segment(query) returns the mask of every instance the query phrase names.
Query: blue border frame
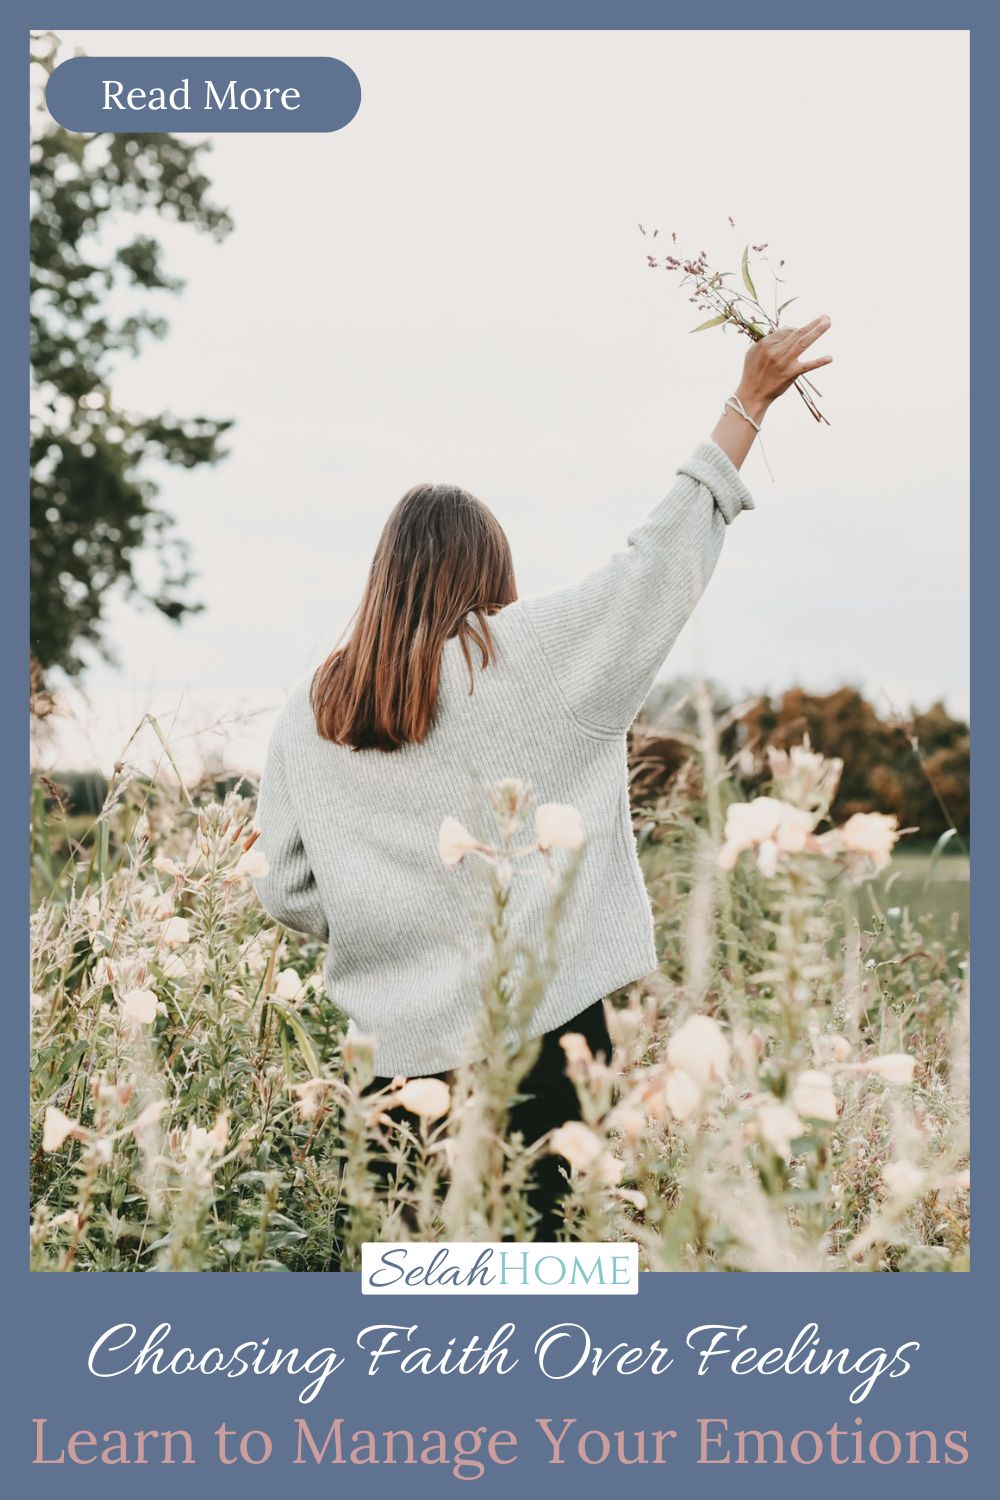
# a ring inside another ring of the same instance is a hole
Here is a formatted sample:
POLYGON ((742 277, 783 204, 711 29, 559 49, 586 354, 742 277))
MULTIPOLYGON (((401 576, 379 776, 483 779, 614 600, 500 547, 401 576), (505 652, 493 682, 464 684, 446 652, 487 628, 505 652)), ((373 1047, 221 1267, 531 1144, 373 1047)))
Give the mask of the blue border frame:
MULTIPOLYGON (((384 29, 969 30, 972 44, 973 288, 981 289, 973 324, 972 387, 974 806, 978 849, 997 831, 998 786, 987 765, 999 728, 988 642, 997 628, 995 566, 998 526, 986 434, 995 418, 997 383, 988 361, 997 344, 997 312, 985 276, 996 246, 996 211, 986 143, 998 137, 997 10, 984 5, 845 3, 818 11, 801 3, 717 0, 700 26, 687 8, 644 0, 601 5, 594 0, 512 0, 473 6, 438 0, 419 7, 396 0, 286 0, 283 5, 182 0, 137 14, 136 0, 6 0, 0 26, 0 169, 11 212, 0 246, 4 381, 0 426, 10 477, 0 558, 8 732, 3 741, 5 830, 23 828, 27 649, 26 494, 26 222, 28 90, 24 53, 27 29, 217 30, 384 29)), ((72 1483, 74 1497, 140 1482, 150 1495, 173 1495, 190 1471, 45 1468, 28 1470, 31 1416, 66 1410, 68 1427, 142 1425, 167 1408, 174 1425, 210 1397, 178 1381, 95 1388, 84 1372, 83 1355, 95 1334, 122 1318, 150 1326, 165 1315, 192 1338, 199 1329, 283 1339, 346 1344, 361 1323, 396 1320, 454 1332, 514 1318, 526 1335, 562 1318, 585 1316, 567 1299, 501 1303, 484 1312, 479 1299, 361 1302, 356 1278, 228 1277, 215 1285, 199 1276, 179 1290, 173 1277, 32 1277, 25 1265, 22 1219, 2 1235, 0 1262, 12 1305, 7 1355, 19 1395, 6 1410, 10 1462, 33 1495, 72 1483)), ((986 1305, 997 1265, 997 1200, 988 1180, 975 1206, 973 1270, 959 1277, 706 1277, 680 1289, 669 1276, 646 1277, 639 1296, 584 1309, 595 1335, 636 1336, 661 1328, 680 1344, 685 1328, 711 1320, 765 1324, 775 1343, 813 1317, 838 1341, 920 1338, 924 1347, 911 1375, 880 1390, 861 1411, 867 1426, 968 1427, 974 1459, 960 1468, 852 1468, 847 1483, 865 1493, 937 1493, 943 1482, 973 1496, 991 1482, 992 1376, 986 1305)), ((685 1408, 762 1426, 850 1419, 856 1411, 824 1392, 825 1408, 810 1384, 782 1383, 778 1412, 768 1383, 673 1381, 658 1392, 651 1381, 550 1388, 523 1359, 521 1377, 482 1385, 388 1378, 338 1391, 332 1409, 361 1425, 440 1424, 513 1421, 523 1398, 540 1415, 579 1412, 582 1421, 677 1426, 685 1408)), ((505 1493, 532 1474, 553 1493, 601 1493, 627 1476, 635 1493, 661 1493, 665 1484, 688 1481, 745 1495, 808 1482, 814 1494, 842 1493, 845 1476, 824 1466, 750 1469, 536 1469, 523 1462, 478 1481, 476 1493, 505 1493)), ((20 1044, 5 1049, 9 1075, 0 1094, 7 1184, 23 1183, 25 930, 28 908, 20 834, 9 840, 2 931, 20 1044)), ((990 949, 981 943, 972 1069, 978 1161, 990 1159, 994 1069, 1000 1041, 990 949)), ((324 1494, 351 1475, 346 1494, 431 1492, 443 1479, 435 1470, 290 1470, 300 1491, 324 1494)), ((214 1398, 217 1421, 265 1426, 290 1393, 237 1387, 214 1398)), ((281 1464, 227 1469, 203 1461, 194 1475, 243 1492, 287 1477, 281 1464)), ((972 884, 973 931, 988 933, 997 880, 985 861, 972 884)), ((913 390, 914 422, 934 420, 913 390)), ((808 79, 790 105, 808 112, 808 79)), ((909 433, 887 433, 886 441, 913 441, 909 433)))

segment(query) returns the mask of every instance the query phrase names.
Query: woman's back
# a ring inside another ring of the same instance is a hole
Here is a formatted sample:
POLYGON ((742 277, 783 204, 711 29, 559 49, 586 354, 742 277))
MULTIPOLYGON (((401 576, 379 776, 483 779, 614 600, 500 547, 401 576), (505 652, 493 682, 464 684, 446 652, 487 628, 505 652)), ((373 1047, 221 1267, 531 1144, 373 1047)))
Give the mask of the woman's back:
MULTIPOLYGON (((498 838, 487 791, 497 782, 515 777, 529 787, 535 802, 570 803, 580 811, 586 835, 582 857, 559 928, 557 966, 528 1030, 533 1035, 553 1030, 602 996, 655 967, 650 909, 637 859, 628 803, 626 731, 714 567, 727 523, 752 502, 734 466, 716 445, 705 442, 682 468, 668 496, 630 537, 627 548, 579 585, 539 599, 512 603, 489 619, 496 657, 473 678, 457 637, 445 642, 434 725, 427 738, 392 751, 356 750, 320 737, 306 684, 295 690, 274 731, 261 789, 259 824, 270 873, 257 883, 263 903, 281 922, 328 940, 326 992, 376 1044, 375 1068, 380 1075, 433 1073, 456 1065, 467 1055, 480 1007, 480 973, 485 951, 488 886, 479 860, 446 867, 436 851, 441 819, 453 814, 487 844, 498 838)), ((543 949, 552 891, 540 862, 525 861, 511 890, 510 925, 515 947, 536 955, 543 949)))

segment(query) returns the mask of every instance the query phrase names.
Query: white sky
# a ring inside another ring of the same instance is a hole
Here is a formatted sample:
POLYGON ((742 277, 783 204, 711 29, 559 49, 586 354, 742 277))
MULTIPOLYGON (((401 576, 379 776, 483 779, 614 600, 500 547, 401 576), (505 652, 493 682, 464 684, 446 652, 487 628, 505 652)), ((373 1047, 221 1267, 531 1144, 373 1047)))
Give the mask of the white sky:
POLYGON ((172 331, 119 373, 116 396, 132 409, 236 417, 230 459, 212 471, 167 473, 162 498, 193 547, 205 613, 176 630, 153 612, 116 604, 109 618, 121 669, 96 665, 46 761, 64 767, 111 763, 146 709, 172 721, 185 760, 218 753, 240 769, 259 769, 271 719, 289 687, 334 645, 356 604, 378 532, 395 499, 416 480, 456 480, 493 506, 511 537, 522 594, 560 586, 600 563, 659 498, 736 385, 746 345, 732 334, 687 335, 698 317, 667 272, 646 270, 638 220, 730 269, 744 240, 767 241, 784 267, 799 320, 829 311, 834 365, 820 380, 831 428, 817 428, 793 393, 770 412, 764 438, 775 484, 755 452, 743 470, 759 508, 733 526, 711 588, 669 661, 667 676, 701 669, 733 691, 861 684, 878 703, 967 705, 967 34, 959 32, 288 32, 63 32, 66 43, 96 54, 336 54, 356 69, 364 92, 359 115, 335 135, 219 136, 206 168, 238 227, 224 244, 164 225, 168 269, 188 279, 183 295, 161 300, 172 331))

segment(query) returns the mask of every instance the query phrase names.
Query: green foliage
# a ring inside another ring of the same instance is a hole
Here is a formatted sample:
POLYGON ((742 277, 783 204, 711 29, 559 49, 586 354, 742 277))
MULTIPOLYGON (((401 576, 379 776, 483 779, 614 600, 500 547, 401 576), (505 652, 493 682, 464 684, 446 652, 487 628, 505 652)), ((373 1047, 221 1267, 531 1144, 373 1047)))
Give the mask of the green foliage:
POLYGON ((320 945, 274 928, 258 907, 251 884, 259 865, 250 801, 231 790, 221 804, 120 767, 88 836, 70 834, 37 787, 32 836, 39 898, 33 924, 32 1037, 32 1266, 41 1271, 320 1271, 353 1269, 365 1239, 530 1239, 534 1228, 525 1190, 539 1152, 556 1148, 573 1166, 566 1232, 585 1241, 636 1239, 647 1270, 816 1271, 966 1270, 969 1261, 966 950, 954 922, 936 938, 889 866, 879 887, 823 851, 790 852, 771 874, 746 850, 731 869, 719 865, 719 825, 737 791, 719 760, 715 724, 703 725, 691 775, 649 813, 660 834, 643 852, 662 958, 659 970, 614 1002, 608 1017, 616 1053, 606 1065, 581 1043, 565 1048, 583 1117, 541 1143, 508 1136, 505 1119, 531 1050, 510 1041, 508 1024, 532 1013, 557 957, 561 883, 554 889, 550 934, 519 985, 514 983, 507 901, 534 861, 527 790, 512 782, 494 789, 493 806, 508 809, 482 910, 469 912, 470 925, 487 932, 479 1063, 454 1075, 444 1101, 408 1096, 417 1124, 398 1119, 396 1085, 373 1093, 371 1042, 345 1035, 344 1018, 323 994, 320 945))
MULTIPOLYGON (((111 387, 116 360, 137 354, 146 338, 163 338, 168 325, 152 306, 134 306, 136 298, 177 292, 183 284, 165 271, 159 243, 141 228, 128 235, 124 226, 139 215, 158 215, 222 238, 232 226, 226 212, 210 201, 210 182, 200 167, 206 145, 192 145, 167 134, 80 135, 56 126, 42 110, 31 150, 30 310, 33 389, 30 502, 32 651, 43 672, 57 667, 72 675, 83 670, 86 646, 109 654, 101 623, 109 591, 116 588, 148 601, 169 618, 179 620, 193 609, 186 549, 174 533, 170 516, 157 504, 158 487, 151 474, 158 464, 191 469, 223 457, 220 439, 231 423, 208 418, 125 412, 115 402, 111 387), (158 559, 159 577, 149 586, 136 573, 137 554, 144 548, 158 559)), ((56 64, 54 38, 38 39, 33 61, 47 72, 56 64)))

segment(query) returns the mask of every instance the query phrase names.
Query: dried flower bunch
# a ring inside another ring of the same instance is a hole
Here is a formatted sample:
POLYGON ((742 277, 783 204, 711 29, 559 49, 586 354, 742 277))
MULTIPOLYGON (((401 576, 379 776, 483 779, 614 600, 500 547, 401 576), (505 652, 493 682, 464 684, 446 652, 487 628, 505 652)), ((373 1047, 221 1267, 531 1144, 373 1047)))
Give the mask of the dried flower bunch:
MULTIPOLYGON (((657 256, 647 252, 648 267, 680 274, 680 285, 690 288, 689 301, 710 315, 691 331, 698 332, 715 327, 734 327, 755 343, 779 327, 781 314, 797 298, 791 297, 779 302, 779 289, 785 282, 780 273, 786 263, 781 258, 775 270, 766 254, 768 243, 744 244, 740 259, 740 282, 733 272, 711 270, 705 250, 689 256, 672 251, 657 256), (766 309, 756 288, 763 274, 769 275, 773 284, 772 313, 766 309)), ((821 394, 811 380, 804 376, 795 382, 795 389, 815 420, 829 426, 828 420, 819 409, 814 398, 821 394)), ((644 237, 657 239, 659 230, 649 232, 640 223, 639 228, 644 237)), ((671 245, 677 246, 677 234, 671 231, 671 245)), ((735 230, 734 219, 728 217, 729 226, 735 230)))

